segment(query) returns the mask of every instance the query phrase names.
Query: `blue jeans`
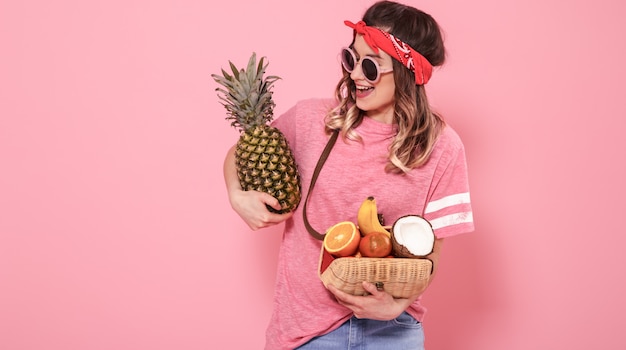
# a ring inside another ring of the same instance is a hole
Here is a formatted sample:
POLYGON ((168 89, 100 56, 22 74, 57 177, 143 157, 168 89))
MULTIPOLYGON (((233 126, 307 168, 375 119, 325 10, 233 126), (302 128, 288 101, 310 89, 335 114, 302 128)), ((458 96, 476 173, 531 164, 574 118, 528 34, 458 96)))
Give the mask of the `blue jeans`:
POLYGON ((327 334, 313 338, 308 342, 296 349, 301 350, 351 349, 366 350, 382 350, 386 349, 395 350, 424 350, 424 334, 422 325, 406 312, 404 312, 398 318, 388 321, 379 321, 367 319, 359 319, 354 316, 347 321, 335 330, 327 334))

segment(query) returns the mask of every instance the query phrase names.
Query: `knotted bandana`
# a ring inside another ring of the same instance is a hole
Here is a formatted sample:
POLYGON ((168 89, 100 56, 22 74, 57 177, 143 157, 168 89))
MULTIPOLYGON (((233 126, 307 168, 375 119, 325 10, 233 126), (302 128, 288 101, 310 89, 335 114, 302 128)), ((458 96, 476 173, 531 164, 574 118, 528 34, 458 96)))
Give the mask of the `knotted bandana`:
POLYGON ((432 66, 424 56, 396 37, 378 28, 367 26, 364 21, 360 21, 355 24, 349 21, 343 21, 347 26, 353 28, 357 34, 362 34, 366 43, 377 53, 379 48, 400 62, 415 74, 416 85, 423 85, 428 82, 432 74, 432 66))

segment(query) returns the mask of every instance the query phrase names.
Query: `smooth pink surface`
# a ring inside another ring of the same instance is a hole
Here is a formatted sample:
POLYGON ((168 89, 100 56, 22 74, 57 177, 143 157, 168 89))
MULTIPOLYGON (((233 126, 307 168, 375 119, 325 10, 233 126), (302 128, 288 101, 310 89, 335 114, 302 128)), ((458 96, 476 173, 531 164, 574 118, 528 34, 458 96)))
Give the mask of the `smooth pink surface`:
MULTIPOLYGON (((210 77, 231 60, 243 65, 253 50, 270 59, 269 73, 283 77, 274 90, 279 114, 300 98, 330 96, 340 70, 336 52, 349 41, 351 32, 342 24, 345 19, 356 21, 371 1, 227 1, 216 4, 210 1, 1 1, 0 7, 0 349, 259 349, 269 316, 280 227, 252 233, 230 209, 220 171, 224 153, 239 135, 225 120, 210 77)), ((626 5, 619 1, 443 1, 410 1, 435 16, 446 31, 449 60, 428 85, 430 100, 463 137, 467 149, 477 232, 446 241, 440 273, 424 298, 430 310, 425 321, 429 350, 620 349, 626 348, 623 317, 626 312, 624 273, 626 173, 624 166, 626 105, 624 101, 626 5)))

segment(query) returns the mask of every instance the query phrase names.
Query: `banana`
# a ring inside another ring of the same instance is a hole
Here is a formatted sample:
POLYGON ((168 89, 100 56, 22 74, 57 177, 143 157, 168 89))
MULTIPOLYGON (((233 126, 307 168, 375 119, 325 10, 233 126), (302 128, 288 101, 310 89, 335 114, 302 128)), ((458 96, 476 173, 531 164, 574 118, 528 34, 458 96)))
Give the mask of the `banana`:
POLYGON ((376 200, 373 196, 369 196, 364 200, 359 208, 357 215, 357 222, 360 231, 363 236, 373 232, 382 232, 386 233, 391 238, 391 232, 383 226, 379 220, 378 215, 376 200))

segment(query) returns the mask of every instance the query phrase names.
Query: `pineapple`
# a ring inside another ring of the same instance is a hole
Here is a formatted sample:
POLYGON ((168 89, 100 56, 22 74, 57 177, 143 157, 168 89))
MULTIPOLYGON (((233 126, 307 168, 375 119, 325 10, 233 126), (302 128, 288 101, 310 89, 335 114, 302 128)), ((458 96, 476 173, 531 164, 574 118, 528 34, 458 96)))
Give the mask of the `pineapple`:
POLYGON ((239 180, 243 190, 254 190, 268 193, 279 200, 282 209, 278 211, 268 206, 269 211, 283 213, 291 212, 296 209, 301 199, 300 178, 295 160, 286 139, 280 130, 268 124, 273 118, 274 103, 271 90, 274 82, 280 78, 276 76, 263 77, 267 66, 262 57, 256 64, 256 53, 252 53, 246 69, 239 69, 230 61, 231 75, 222 69, 222 76, 214 74, 211 75, 214 80, 225 88, 216 88, 220 100, 227 112, 226 120, 230 120, 232 126, 239 130, 240 134, 236 148, 236 166, 239 180))

